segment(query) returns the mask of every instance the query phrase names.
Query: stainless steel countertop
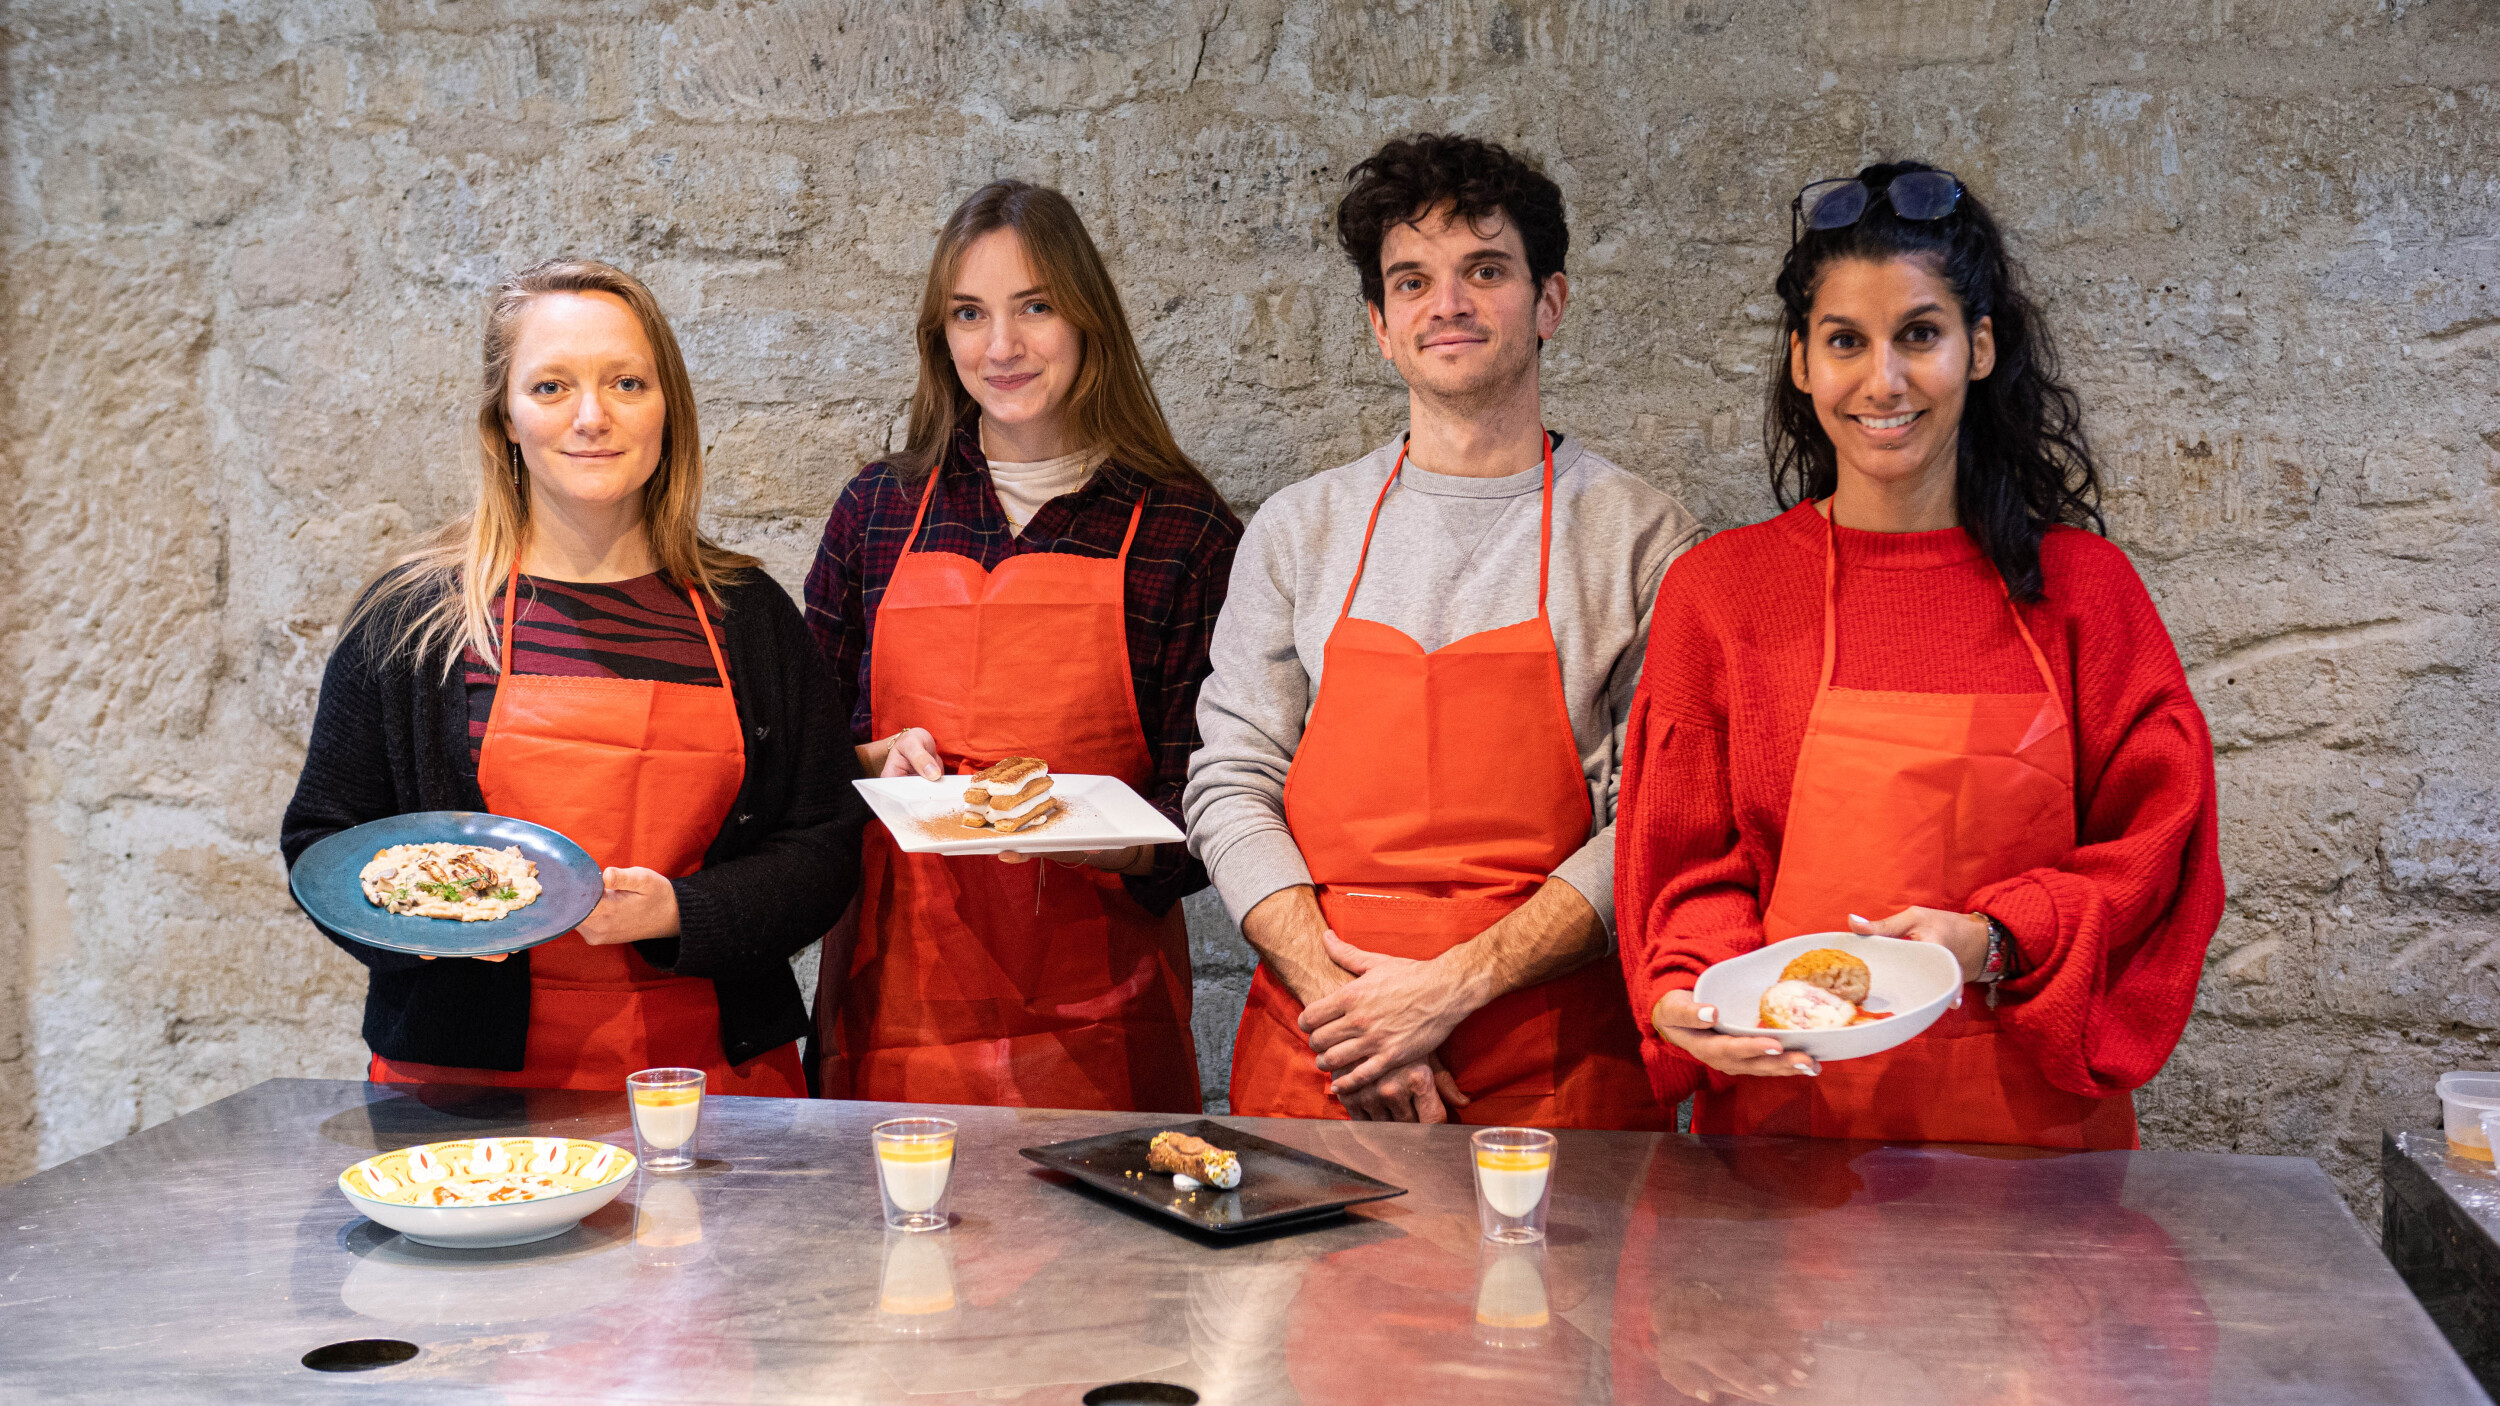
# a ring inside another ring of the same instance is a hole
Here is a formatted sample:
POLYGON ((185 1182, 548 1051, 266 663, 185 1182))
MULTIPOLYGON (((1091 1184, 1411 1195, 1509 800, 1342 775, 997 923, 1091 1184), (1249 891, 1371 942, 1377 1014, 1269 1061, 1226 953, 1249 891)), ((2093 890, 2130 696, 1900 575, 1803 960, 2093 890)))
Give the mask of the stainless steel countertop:
POLYGON ((1613 1133, 1563 1133, 1548 1248, 1497 1253, 1478 1241, 1464 1129, 1239 1120, 1257 1131, 1412 1189, 1337 1222, 1235 1244, 1186 1235, 1030 1167, 1015 1148, 1162 1120, 1136 1115, 961 1109, 953 1230, 907 1238, 882 1231, 867 1129, 896 1105, 722 1098, 706 1107, 705 1164, 677 1178, 648 1175, 573 1233, 532 1247, 465 1253, 417 1247, 359 1217, 335 1188, 336 1173, 372 1151, 445 1138, 528 1131, 629 1141, 622 1095, 429 1088, 276 1080, 0 1190, 0 1397, 8 1400, 621 1399, 722 1402, 968 1400, 1072 1403, 1098 1383, 1145 1378, 1193 1387, 1205 1402, 1652 1402, 1772 1375, 1781 1406, 1847 1402, 2481 1402, 2485 1397, 2311 1161, 2173 1153, 2038 1154, 1613 1133), (297 1365, 312 1347, 373 1336, 418 1343, 415 1359, 368 1373, 323 1375, 297 1365))

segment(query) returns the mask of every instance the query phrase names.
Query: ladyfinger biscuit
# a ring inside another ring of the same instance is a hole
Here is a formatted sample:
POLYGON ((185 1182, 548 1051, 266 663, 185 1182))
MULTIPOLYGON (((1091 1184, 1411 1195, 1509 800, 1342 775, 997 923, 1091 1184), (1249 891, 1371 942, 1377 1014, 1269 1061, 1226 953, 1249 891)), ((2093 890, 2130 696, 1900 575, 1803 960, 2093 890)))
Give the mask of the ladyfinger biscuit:
POLYGON ((1046 801, 1034 810, 1021 817, 992 821, 989 827, 1001 833, 1014 833, 1019 830, 1033 827, 1054 814, 1060 809, 1061 803, 1054 799, 1046 801))
POLYGON ((980 809, 975 809, 965 812, 960 818, 959 823, 968 828, 986 828, 989 824, 986 812, 980 809))
POLYGON ((1010 796, 994 791, 988 804, 994 808, 1009 809, 1027 802, 1052 789, 1055 779, 1046 775, 1036 778, 1010 796))
POLYGON ((977 786, 966 790, 963 798, 966 805, 976 810, 985 809, 991 802, 992 793, 986 789, 977 786))
POLYGON ((984 784, 991 789, 1018 789, 1031 774, 1046 769, 1042 759, 1028 756, 1008 758, 973 774, 968 780, 976 784, 984 784))

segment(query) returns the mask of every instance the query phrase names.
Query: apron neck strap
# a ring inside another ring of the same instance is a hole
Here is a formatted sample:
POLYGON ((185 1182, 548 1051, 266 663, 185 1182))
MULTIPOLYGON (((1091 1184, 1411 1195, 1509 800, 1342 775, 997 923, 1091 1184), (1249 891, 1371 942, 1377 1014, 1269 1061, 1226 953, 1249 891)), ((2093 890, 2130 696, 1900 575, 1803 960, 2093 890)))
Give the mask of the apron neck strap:
POLYGON ((723 688, 730 689, 730 679, 720 645, 708 618, 708 613, 703 596, 692 583, 680 583, 689 598, 723 688))
MULTIPOLYGON (((1540 426, 1540 437, 1543 448, 1541 498, 1539 582, 1536 619, 1545 619, 1550 568, 1551 529, 1554 505, 1553 437, 1540 426)), ((1407 442, 1403 439, 1392 471, 1375 501, 1367 523, 1356 566, 1339 619, 1349 618, 1366 565, 1378 518, 1389 492, 1400 476, 1407 454, 1407 442)))
POLYGON ((511 673, 512 651, 519 570, 519 553, 516 549, 508 580, 503 616, 503 627, 499 643, 498 676, 508 677, 511 673))
MULTIPOLYGON (((502 635, 499 644, 498 674, 508 678, 512 671, 512 656, 519 571, 517 551, 508 579, 504 606, 502 635)), ((731 684, 724 657, 701 596, 694 586, 680 583, 687 594, 723 688, 729 689, 731 684)))
POLYGON ((907 554, 913 550, 939 477, 943 470, 944 456, 942 455, 929 468, 926 483, 910 530, 907 534, 903 550, 907 554))
POLYGON ((1137 534, 1142 517, 1142 512, 1147 493, 1151 490, 1151 480, 1141 489, 1134 505, 1117 559, 1124 564, 1137 534))
POLYGON ((1555 502, 1554 483, 1553 437, 1540 425, 1543 473, 1541 488, 1540 557, 1537 618, 1545 619, 1547 611, 1547 597, 1550 568, 1551 530, 1555 502))
POLYGON ((2007 608, 2042 680, 2043 688, 2052 703, 2063 711, 2062 703, 2058 699, 2056 682, 2043 651, 2036 641, 2010 591, 2010 586, 2005 585, 2000 576, 2000 583, 2007 608))
POLYGON ((1822 514, 1827 524, 1826 545, 1823 647, 1818 692, 1829 691, 1835 675, 1837 627, 1837 532, 1835 495, 1823 503, 1822 514))
MULTIPOLYGON (((1825 499, 1820 511, 1827 523, 1825 572, 1824 635, 1820 689, 1830 690, 1835 673, 1837 626, 1837 529, 1835 497, 1825 499)), ((2043 689, 2062 714, 2063 707, 2058 698, 2056 681, 2043 652, 2029 628, 2000 573, 1998 579, 2002 599, 2042 681, 2043 689)))

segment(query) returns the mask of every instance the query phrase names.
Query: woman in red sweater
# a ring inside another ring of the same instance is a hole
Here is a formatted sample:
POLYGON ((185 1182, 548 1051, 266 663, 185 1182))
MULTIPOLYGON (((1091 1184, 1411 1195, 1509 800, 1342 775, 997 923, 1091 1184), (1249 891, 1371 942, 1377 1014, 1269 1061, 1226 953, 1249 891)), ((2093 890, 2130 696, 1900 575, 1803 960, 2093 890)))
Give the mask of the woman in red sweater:
POLYGON ((1802 224, 1779 274, 1788 356, 1774 379, 1765 433, 1784 514, 1706 541, 1677 562, 1663 582, 1627 741, 1619 847, 1621 947, 1653 1081, 1667 1102, 1695 1095, 1694 1130, 2104 1148, 2137 1146, 2131 1091, 2160 1069, 2183 1030, 2223 902, 2210 736, 2158 612, 2123 553, 2102 538, 2097 471, 2049 339, 1991 216, 1951 174, 1904 162, 1805 188, 1793 209, 1802 224), (1889 1053, 1824 1066, 1767 1038, 1720 1035, 1690 989, 1707 966, 1792 935, 1843 930, 1937 943, 1954 953, 1969 986, 1934 1027, 1889 1053))

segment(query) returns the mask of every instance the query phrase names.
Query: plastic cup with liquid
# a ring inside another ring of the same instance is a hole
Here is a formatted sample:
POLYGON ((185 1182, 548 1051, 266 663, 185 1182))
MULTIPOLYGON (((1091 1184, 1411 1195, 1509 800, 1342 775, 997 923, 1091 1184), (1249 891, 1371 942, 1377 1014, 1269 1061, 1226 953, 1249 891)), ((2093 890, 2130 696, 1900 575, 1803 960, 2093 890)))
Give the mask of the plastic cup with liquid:
MULTIPOLYGON (((2477 1120, 2486 1142, 2487 1149, 2492 1146, 2500 1146, 2500 1109, 2486 1109, 2478 1111, 2477 1120)), ((2500 1170, 2500 1166, 2493 1169, 2500 1170)))
POLYGON ((1532 1128, 1482 1128, 1470 1139, 1483 1238, 1502 1244, 1526 1244, 1543 1242, 1558 1142, 1552 1134, 1532 1128))
POLYGON ((642 1168, 660 1172, 688 1170, 696 1164, 705 1079, 703 1070, 688 1068, 657 1068, 635 1072, 627 1081, 634 1130, 642 1168))
POLYGON ((2443 1107, 2443 1125, 2450 1155, 2487 1164, 2493 1162, 2493 1144, 2479 1117, 2486 1111, 2500 1110, 2500 1073, 2480 1072, 2454 1072, 2442 1075, 2435 1086, 2443 1107))
POLYGON ((910 1233, 944 1228, 949 1223, 946 1208, 958 1124, 945 1118, 919 1117, 888 1120, 874 1125, 872 1137, 887 1228, 910 1233))

